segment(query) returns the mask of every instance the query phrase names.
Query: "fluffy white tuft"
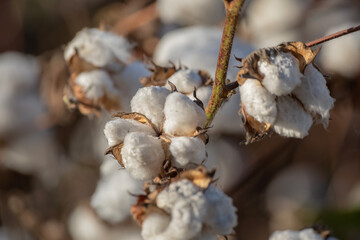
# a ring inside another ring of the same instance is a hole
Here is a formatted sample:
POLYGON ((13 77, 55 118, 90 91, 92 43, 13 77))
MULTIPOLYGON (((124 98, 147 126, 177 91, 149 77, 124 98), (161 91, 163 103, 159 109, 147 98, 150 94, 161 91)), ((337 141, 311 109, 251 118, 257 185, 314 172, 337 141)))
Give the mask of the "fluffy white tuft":
POLYGON ((240 85, 240 94, 241 102, 245 108, 247 113, 255 118, 258 122, 266 122, 272 124, 275 122, 277 111, 276 107, 275 96, 269 93, 261 84, 258 80, 254 79, 247 79, 244 84, 240 85))
POLYGON ((173 74, 168 80, 165 86, 168 90, 171 90, 171 86, 168 82, 170 82, 174 84, 179 92, 186 94, 192 93, 194 91, 195 87, 196 89, 201 86, 202 82, 202 79, 196 70, 187 69, 185 70, 180 70, 173 74))
POLYGON ((145 180, 149 180, 153 178, 158 175, 161 171, 161 167, 164 160, 165 160, 165 156, 160 139, 149 135, 143 132, 132 132, 127 134, 124 140, 124 144, 121 151, 122 157, 123 162, 125 167, 129 172, 134 179, 145 180))
POLYGON ((280 96, 290 94, 301 82, 302 75, 299 70, 299 66, 298 61, 292 54, 288 53, 273 53, 269 58, 269 62, 265 61, 259 61, 258 66, 259 72, 264 75, 262 82, 263 86, 271 93, 280 96))
POLYGON ((122 142, 123 142, 126 135, 131 132, 143 132, 147 134, 155 136, 155 131, 149 126, 145 124, 143 124, 135 120, 129 119, 114 118, 106 123, 104 130, 104 133, 109 145, 109 146, 113 146, 122 142))
MULTIPOLYGON (((323 239, 320 234, 319 234, 312 229, 313 228, 310 228, 299 231, 288 230, 280 231, 276 231, 270 236, 269 240, 323 240, 323 239)), ((330 239, 334 239, 335 240, 336 239, 332 238, 330 239)))
MULTIPOLYGON (((200 86, 196 91, 196 96, 203 104, 205 108, 210 99, 212 91, 212 87, 210 86, 200 86)), ((186 95, 193 101, 196 100, 196 99, 193 94, 193 92, 186 95)))
POLYGON ((303 138, 308 135, 308 131, 313 123, 311 115, 304 111, 304 110, 300 104, 289 96, 285 96, 283 97, 279 97, 277 102, 278 114, 277 119, 273 126, 275 132, 282 136, 289 137, 299 138, 303 138))
POLYGON ((306 110, 315 115, 318 114, 321 116, 321 122, 327 127, 330 115, 329 111, 333 108, 335 100, 330 96, 330 93, 326 85, 326 81, 322 74, 310 63, 305 69, 304 75, 305 75, 300 86, 297 87, 293 92, 302 103, 303 103, 306 110))
POLYGON ((189 137, 191 138, 185 137, 175 137, 177 138, 172 138, 171 143, 169 148, 170 152, 173 157, 173 165, 176 167, 181 167, 183 168, 190 164, 200 165, 206 158, 206 151, 204 142, 199 138, 189 137))
POLYGON ((115 88, 114 84, 110 76, 106 71, 100 70, 92 70, 94 71, 84 72, 80 73, 75 80, 76 83, 81 86, 86 95, 87 98, 96 100, 101 98, 105 95, 113 96, 117 96, 117 92, 115 88))
POLYGON ((142 225, 142 229, 141 234, 144 239, 157 239, 158 235, 162 233, 168 226, 171 220, 170 216, 154 212, 147 216, 142 225))
POLYGON ((206 120, 206 115, 204 110, 191 100, 185 95, 178 92, 174 92, 169 95, 166 100, 164 108, 165 120, 163 128, 166 133, 177 136, 185 136, 193 134, 197 127, 204 127, 206 120))
POLYGON ((164 115, 163 110, 166 98, 170 93, 170 91, 162 87, 153 86, 151 87, 147 87, 139 89, 131 101, 131 111, 136 112, 143 114, 153 122, 159 130, 164 119, 164 115))

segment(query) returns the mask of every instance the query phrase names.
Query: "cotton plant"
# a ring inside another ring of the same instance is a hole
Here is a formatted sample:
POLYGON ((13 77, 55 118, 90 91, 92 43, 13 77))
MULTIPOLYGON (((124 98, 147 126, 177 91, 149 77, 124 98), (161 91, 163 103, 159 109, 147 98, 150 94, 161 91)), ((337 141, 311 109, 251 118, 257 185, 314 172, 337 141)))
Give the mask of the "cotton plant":
POLYGON ((309 130, 313 123, 322 123, 325 128, 328 124, 330 116, 330 110, 333 108, 335 100, 331 97, 327 87, 325 78, 313 63, 313 61, 319 50, 313 50, 301 42, 288 42, 272 48, 259 49, 242 60, 242 68, 238 74, 237 80, 240 86, 241 109, 244 119, 244 124, 247 131, 247 143, 252 142, 271 132, 274 132, 285 137, 303 138, 308 135, 309 130))
POLYGON ((146 74, 147 70, 143 64, 136 62, 132 64, 128 63, 130 59, 133 46, 128 40, 111 32, 101 30, 94 28, 85 28, 79 32, 71 42, 69 42, 64 51, 64 57, 69 67, 71 74, 69 81, 69 85, 65 90, 64 102, 71 108, 77 108, 83 115, 100 115, 103 109, 107 111, 117 111, 127 106, 131 94, 135 92, 140 85, 136 79, 138 74, 146 74))

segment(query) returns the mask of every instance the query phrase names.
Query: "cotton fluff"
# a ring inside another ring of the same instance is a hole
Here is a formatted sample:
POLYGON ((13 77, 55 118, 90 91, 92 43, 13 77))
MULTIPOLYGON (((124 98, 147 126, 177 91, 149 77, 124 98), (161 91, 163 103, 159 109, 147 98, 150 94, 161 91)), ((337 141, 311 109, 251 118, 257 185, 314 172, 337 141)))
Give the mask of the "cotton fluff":
POLYGON ((110 76, 106 71, 100 70, 92 70, 94 71, 84 72, 80 73, 76 78, 75 81, 78 85, 82 87, 83 90, 86 94, 86 98, 92 99, 96 100, 101 98, 105 95, 107 94, 111 96, 117 96, 117 92, 110 76))
POLYGON ((160 139, 149 135, 143 132, 132 132, 127 134, 124 140, 124 144, 121 151, 123 163, 125 167, 129 172, 134 179, 145 180, 149 180, 155 177, 160 173, 163 161, 165 160, 165 156, 160 139))
POLYGON ((154 213, 149 214, 142 224, 142 230, 141 234, 144 239, 155 239, 160 234, 167 228, 171 219, 169 215, 157 213, 158 212, 154 212, 154 213))
POLYGON ((104 133, 110 147, 120 143, 124 141, 126 135, 131 132, 143 132, 149 135, 151 135, 155 136, 155 132, 149 125, 143 124, 135 120, 129 119, 114 118, 106 123, 104 130, 104 133))
MULTIPOLYGON (((347 77, 355 77, 359 74, 360 50, 360 32, 356 32, 328 42, 323 44, 322 54, 320 56, 320 61, 324 68, 330 71, 335 72, 347 77)), ((347 28, 356 26, 360 22, 348 22, 329 29, 324 35, 328 35, 347 28)))
POLYGON ((331 97, 328 89, 326 85, 326 81, 322 74, 310 63, 305 69, 304 75, 305 75, 300 86, 297 87, 293 92, 296 96, 303 104, 306 110, 313 114, 319 114, 321 117, 321 122, 327 127, 330 115, 329 111, 333 108, 335 100, 331 97))
POLYGON ((176 137, 171 139, 171 143, 169 148, 170 152, 173 157, 173 166, 180 167, 184 168, 190 164, 195 164, 192 166, 200 165, 206 158, 206 151, 204 142, 199 138, 189 137, 191 138, 185 137, 176 137))
MULTIPOLYGON (((201 86, 200 88, 196 89, 196 96, 203 104, 205 108, 210 99, 212 92, 212 86, 201 86)), ((193 94, 193 93, 187 94, 187 95, 192 101, 196 100, 196 99, 193 94)))
POLYGON ((178 92, 174 92, 169 95, 166 100, 164 108, 165 120, 163 128, 164 132, 176 136, 185 136, 192 135, 195 131, 197 127, 204 127, 206 120, 206 115, 204 110, 186 96, 178 92))
POLYGON ((152 121, 159 130, 164 119, 164 115, 163 110, 167 96, 170 94, 170 91, 165 88, 156 86, 148 87, 139 89, 131 101, 131 111, 143 114, 152 121))
POLYGON ((173 74, 168 80, 166 85, 164 86, 171 91, 171 87, 169 83, 170 82, 174 84, 179 92, 186 94, 191 93, 196 89, 201 86, 202 82, 202 79, 198 73, 198 72, 191 69, 188 69, 184 70, 180 70, 173 74))
POLYGON ((101 177, 98 183, 95 191, 91 199, 91 205, 101 218, 113 224, 121 222, 130 216, 130 206, 135 203, 136 199, 129 192, 139 192, 141 189, 141 182, 133 179, 126 170, 119 170, 119 166, 118 163, 109 157, 105 157, 100 169, 101 177))
POLYGON ((261 84, 258 80, 254 79, 247 79, 244 84, 240 85, 240 95, 241 101, 246 110, 247 113, 255 118, 258 122, 266 122, 272 124, 274 123, 277 115, 277 111, 276 107, 275 96, 269 93, 261 84))
MULTIPOLYGON (((321 235, 316 232, 312 229, 310 228, 309 228, 299 231, 286 230, 282 231, 276 231, 270 236, 269 240, 324 240, 321 236, 321 235)), ((335 238, 331 237, 326 239, 332 240, 336 240, 335 238)))
POLYGON ((277 103, 277 108, 278 114, 277 119, 273 126, 275 132, 282 136, 289 137, 302 138, 308 135, 308 131, 313 123, 311 115, 304 110, 300 104, 295 100, 288 96, 279 97, 277 103))
POLYGON ((288 53, 276 53, 271 52, 271 57, 270 55, 269 61, 259 61, 258 66, 259 72, 264 75, 262 82, 263 86, 271 93, 280 96, 290 94, 301 82, 302 75, 299 70, 299 66, 298 61, 292 54, 288 53))
POLYGON ((98 30, 94 28, 90 29, 86 28, 77 33, 77 34, 73 40, 67 45, 64 52, 64 56, 66 61, 70 61, 71 59, 77 52, 81 58, 94 65, 94 66, 101 67, 110 66, 116 63, 116 61, 125 62, 129 59, 130 55, 130 51, 132 47, 125 38, 116 35, 110 32, 98 30))

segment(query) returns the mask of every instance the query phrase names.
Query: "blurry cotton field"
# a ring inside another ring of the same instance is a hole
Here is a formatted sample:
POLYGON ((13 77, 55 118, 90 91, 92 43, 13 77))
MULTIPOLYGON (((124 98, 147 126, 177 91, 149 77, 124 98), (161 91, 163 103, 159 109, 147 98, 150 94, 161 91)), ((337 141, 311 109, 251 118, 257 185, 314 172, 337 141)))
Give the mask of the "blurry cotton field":
POLYGON ((360 240, 360 31, 313 46, 306 43, 360 24, 360 1, 354 0, 245 0, 235 25, 236 29, 223 88, 220 92, 214 83, 218 83, 218 55, 225 42, 222 38, 223 30, 227 25, 226 8, 242 1, 215 0, 1 0, 0 5, 0 150, 0 240, 214 240, 218 239, 285 240, 360 240), (216 96, 226 99, 211 123, 209 109, 216 96))

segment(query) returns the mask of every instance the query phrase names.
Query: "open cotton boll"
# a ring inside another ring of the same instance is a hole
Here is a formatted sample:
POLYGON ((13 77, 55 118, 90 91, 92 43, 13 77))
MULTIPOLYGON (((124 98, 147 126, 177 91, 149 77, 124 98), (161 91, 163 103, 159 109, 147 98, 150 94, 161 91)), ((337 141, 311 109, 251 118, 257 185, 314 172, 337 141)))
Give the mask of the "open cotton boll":
POLYGON ((260 122, 266 122, 272 124, 274 123, 276 119, 277 111, 275 99, 275 96, 269 93, 261 84, 258 80, 254 79, 248 79, 239 87, 240 93, 241 102, 245 108, 246 112, 260 122))
MULTIPOLYGON (((323 48, 321 52, 320 59, 321 64, 329 71, 335 72, 347 77, 354 77, 359 74, 360 50, 360 32, 356 32, 333 40, 323 44, 323 48)), ((324 35, 328 35, 341 30, 358 25, 360 22, 348 22, 329 29, 324 35)))
MULTIPOLYGON (((196 97, 203 103, 204 107, 206 107, 210 99, 212 91, 212 87, 210 86, 201 86, 200 88, 196 89, 196 97)), ((196 99, 193 94, 193 92, 186 95, 193 101, 196 100, 196 99)))
POLYGON ((163 127, 164 132, 172 135, 179 136, 183 136, 192 135, 195 131, 197 127, 204 127, 206 120, 206 115, 204 110, 191 100, 185 95, 178 92, 174 92, 169 95, 166 100, 164 108, 165 120, 163 127))
POLYGON ((308 132, 312 124, 312 119, 311 115, 304 111, 304 110, 300 104, 289 96, 285 96, 283 97, 279 97, 277 103, 277 108, 278 114, 277 119, 273 126, 275 132, 282 136, 288 137, 303 138, 308 135, 308 132))
POLYGON ((156 86, 148 87, 139 89, 134 96, 131 101, 131 110, 134 112, 140 113, 144 115, 151 120, 153 124, 154 124, 159 130, 164 119, 164 114, 163 110, 167 96, 170 94, 170 91, 165 88, 156 86))
POLYGON ((184 70, 180 70, 175 73, 169 78, 165 86, 168 90, 171 90, 171 86, 168 82, 170 82, 174 84, 179 92, 186 94, 192 93, 192 92, 200 86, 201 86, 202 82, 202 78, 200 76, 197 71, 191 69, 188 69, 184 70))
POLYGON ((165 156, 160 139, 149 135, 143 132, 132 132, 127 134, 124 140, 124 144, 121 151, 123 163, 125 167, 129 172, 134 179, 145 180, 149 180, 157 176, 161 171, 162 164, 165 159, 165 156))
POLYGON ((134 179, 130 177, 129 173, 125 170, 119 170, 117 162, 109 158, 105 159, 101 167, 101 173, 104 173, 99 180, 95 191, 91 198, 91 205, 95 210, 100 217, 105 220, 113 224, 118 223, 122 221, 130 216, 130 207, 136 202, 136 198, 131 195, 130 196, 130 192, 136 192, 141 190, 141 182, 134 179), (104 168, 112 167, 112 170, 104 169, 104 168))
MULTIPOLYGON (((154 53, 154 60, 157 65, 168 65, 170 60, 175 63, 180 62, 185 66, 191 67, 192 69, 205 70, 209 72, 210 76, 215 76, 218 55, 222 37, 222 29, 217 27, 195 26, 191 27, 187 27, 172 31, 163 36, 157 46, 154 53)), ((232 47, 232 56, 234 53, 238 57, 245 57, 255 50, 251 45, 241 41, 241 40, 235 36, 232 47)), ((238 63, 235 58, 231 57, 230 60, 228 69, 227 78, 231 79, 235 79, 238 71, 236 67, 238 63)), ((172 3, 172 1, 165 0, 164 2, 172 3)), ((193 0, 191 4, 195 4, 193 0)))
POLYGON ((319 114, 321 117, 321 122, 327 127, 330 115, 329 111, 333 108, 335 100, 330 96, 330 93, 326 85, 326 81, 322 74, 311 64, 310 64, 305 68, 304 77, 301 84, 293 92, 296 96, 303 104, 306 110, 313 114, 319 114))
POLYGON ((206 151, 204 142, 200 138, 188 137, 177 137, 171 139, 170 147, 169 148, 170 152, 173 157, 173 166, 180 167, 184 168, 190 164, 200 165, 206 158, 206 151))
POLYGON ((147 216, 142 225, 142 229, 141 234, 144 239, 157 239, 158 235, 162 233, 168 226, 171 220, 170 216, 166 215, 167 214, 162 214, 155 212, 153 212, 147 216))
POLYGON ((304 76, 300 73, 298 61, 292 54, 288 53, 277 53, 273 52, 269 59, 269 62, 265 61, 259 61, 258 66, 259 72, 264 75, 262 82, 263 86, 271 93, 280 96, 290 94, 301 82, 301 78, 304 76))
POLYGON ((214 25, 220 22, 225 16, 224 5, 221 0, 199 0, 195 1, 189 0, 174 0, 170 1, 164 0, 158 0, 157 3, 157 8, 161 21, 167 24, 190 25, 214 25), (201 9, 201 11, 198 10, 201 9))
MULTIPOLYGON (((322 236, 316 232, 311 228, 309 228, 299 231, 286 230, 282 231, 276 231, 270 236, 269 240, 324 240, 322 236)), ((335 238, 330 237, 326 239, 331 239, 335 240, 335 238)))
POLYGON ((86 98, 93 99, 100 99, 106 94, 110 96, 117 96, 117 92, 115 88, 114 84, 110 76, 106 71, 100 70, 94 70, 87 72, 83 72, 78 75, 75 80, 76 83, 81 86, 83 90, 86 94, 86 98))
POLYGON ((155 132, 152 127, 148 126, 150 125, 143 124, 135 120, 129 119, 114 118, 106 123, 104 130, 104 133, 109 145, 109 146, 113 146, 122 142, 123 142, 126 135, 131 132, 143 132, 149 135, 151 135, 155 136, 155 132))
POLYGON ((218 234, 224 235, 232 233, 233 229, 237 224, 236 208, 232 205, 232 199, 226 195, 218 188, 211 184, 208 189, 204 193, 210 207, 207 212, 207 216, 205 218, 205 223, 208 225, 218 234))

